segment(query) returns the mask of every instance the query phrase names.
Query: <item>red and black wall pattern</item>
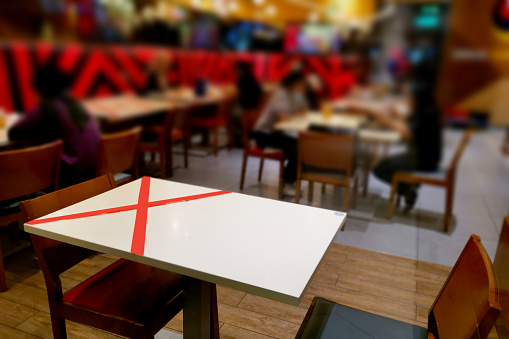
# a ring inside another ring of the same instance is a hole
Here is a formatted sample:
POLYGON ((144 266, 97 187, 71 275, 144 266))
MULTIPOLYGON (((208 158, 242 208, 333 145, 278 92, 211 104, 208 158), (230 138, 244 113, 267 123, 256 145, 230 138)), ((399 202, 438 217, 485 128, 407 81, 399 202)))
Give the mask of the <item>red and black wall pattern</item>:
POLYGON ((353 73, 340 56, 311 56, 253 53, 228 53, 204 51, 186 51, 145 47, 110 46, 104 47, 84 47, 80 45, 69 45, 63 46, 44 44, 9 43, 0 45, 0 106, 8 111, 28 111, 36 105, 37 97, 31 86, 31 80, 34 69, 40 63, 53 60, 71 77, 71 93, 78 99, 100 96, 105 96, 139 90, 145 86, 145 69, 155 54, 162 51, 171 55, 174 61, 168 75, 173 84, 191 85, 197 77, 203 77, 214 83, 230 83, 234 81, 233 69, 236 62, 240 60, 251 62, 256 75, 262 81, 278 81, 290 71, 296 62, 300 61, 305 71, 316 73, 322 80, 328 95, 334 98, 343 95, 355 82, 353 73))

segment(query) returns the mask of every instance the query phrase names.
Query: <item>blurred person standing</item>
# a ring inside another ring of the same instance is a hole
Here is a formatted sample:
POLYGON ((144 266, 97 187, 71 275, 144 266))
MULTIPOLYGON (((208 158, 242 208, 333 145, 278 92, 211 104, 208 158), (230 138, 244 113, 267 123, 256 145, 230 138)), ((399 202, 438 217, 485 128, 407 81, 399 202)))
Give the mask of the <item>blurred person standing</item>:
POLYGON ((295 184, 297 173, 297 139, 289 136, 281 132, 275 131, 275 126, 278 122, 286 120, 293 115, 304 113, 308 110, 308 104, 306 98, 306 93, 307 85, 305 76, 300 72, 292 72, 284 78, 279 88, 273 93, 261 115, 255 125, 252 136, 255 140, 259 148, 263 149, 269 147, 277 148, 282 150, 287 161, 286 165, 284 169, 283 178, 285 183, 284 194, 290 196, 295 196, 295 184))
POLYGON ((86 111, 81 104, 71 97, 68 91, 69 81, 66 75, 53 63, 49 62, 36 69, 32 82, 33 87, 39 96, 39 102, 37 107, 27 114, 9 130, 8 135, 10 140, 25 140, 30 139, 42 143, 49 142, 59 139, 63 140, 63 150, 58 187, 63 188, 94 178, 96 169, 98 147, 100 140, 100 131, 97 123, 86 111))

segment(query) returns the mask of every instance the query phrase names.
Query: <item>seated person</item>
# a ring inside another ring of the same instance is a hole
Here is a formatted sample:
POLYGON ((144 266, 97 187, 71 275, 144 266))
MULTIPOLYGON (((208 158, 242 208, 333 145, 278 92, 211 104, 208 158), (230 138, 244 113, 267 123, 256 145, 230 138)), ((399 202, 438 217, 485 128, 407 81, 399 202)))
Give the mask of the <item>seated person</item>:
MULTIPOLYGON (((394 172, 402 171, 413 171, 432 172, 437 171, 441 160, 442 150, 441 115, 434 97, 434 91, 436 71, 431 61, 424 61, 414 66, 411 71, 411 79, 409 83, 409 105, 411 113, 406 121, 405 115, 394 107, 388 112, 379 111, 370 107, 365 108, 370 113, 382 124, 400 133, 404 140, 408 141, 408 148, 404 153, 385 158, 374 169, 375 176, 391 185, 394 172)), ((417 199, 417 186, 403 183, 398 188, 398 194, 405 196, 405 213, 412 209, 417 199)))
POLYGON ((49 142, 59 139, 63 140, 63 152, 60 170, 59 188, 70 186, 94 178, 96 169, 97 155, 100 139, 100 131, 97 123, 76 100, 71 97, 67 90, 68 86, 68 78, 54 64, 48 63, 37 69, 32 80, 32 84, 40 99, 37 107, 22 118, 9 130, 8 135, 10 140, 21 140, 34 139, 38 142, 49 142))
POLYGON ((239 105, 242 110, 248 110, 257 109, 263 94, 262 88, 259 82, 253 74, 251 64, 244 62, 238 62, 235 68, 236 82, 237 92, 239 100, 239 105))
POLYGON ((305 97, 306 87, 306 80, 303 74, 299 72, 293 72, 286 76, 283 80, 280 87, 273 93, 266 106, 255 125, 252 136, 255 140, 259 148, 263 149, 267 147, 282 149, 287 163, 284 169, 283 178, 285 183, 284 194, 290 196, 295 196, 295 184, 297 173, 297 139, 274 130, 275 124, 280 121, 287 119, 293 115, 304 112, 309 108, 305 97))
POLYGON ((165 92, 169 88, 169 84, 168 73, 171 66, 171 60, 169 56, 164 52, 158 52, 154 57, 149 64, 146 75, 146 82, 145 87, 141 90, 140 95, 146 95, 157 92, 165 92))

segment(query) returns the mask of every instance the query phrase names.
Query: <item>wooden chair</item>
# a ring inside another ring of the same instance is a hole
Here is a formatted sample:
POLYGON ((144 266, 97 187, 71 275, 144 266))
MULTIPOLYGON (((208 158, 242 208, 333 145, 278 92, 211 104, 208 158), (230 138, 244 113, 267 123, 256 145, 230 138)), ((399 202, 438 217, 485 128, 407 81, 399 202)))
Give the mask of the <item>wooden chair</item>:
POLYGON ((138 159, 141 133, 142 127, 136 127, 127 131, 117 133, 102 135, 100 144, 96 176, 98 177, 112 173, 118 186, 131 181, 139 177, 138 159))
MULTIPOLYGON (((397 188, 400 183, 420 184, 425 184, 439 187, 443 187, 446 191, 446 198, 444 220, 444 232, 448 232, 450 221, 452 215, 455 183, 457 167, 463 153, 472 135, 473 130, 469 129, 465 132, 448 169, 444 171, 433 173, 420 173, 416 172, 412 173, 402 172, 398 172, 393 175, 392 184, 392 188, 390 196, 387 214, 388 219, 392 218, 394 207, 394 199, 397 193, 397 188)), ((398 196, 397 200, 399 205, 400 196, 398 196)))
POLYGON ((190 127, 194 129, 199 129, 212 132, 213 136, 213 144, 212 144, 214 156, 217 156, 219 148, 219 130, 226 127, 228 135, 228 139, 227 146, 230 151, 233 147, 233 128, 231 116, 236 100, 235 95, 228 95, 218 103, 197 106, 196 109, 203 112, 208 111, 203 116, 199 113, 190 119, 190 127))
POLYGON ((389 338, 393 339, 402 338, 470 339, 475 338, 487 338, 500 312, 500 306, 497 301, 496 288, 496 280, 489 256, 482 245, 478 236, 472 235, 465 247, 432 306, 429 312, 427 329, 371 313, 367 311, 351 307, 319 298, 314 299, 300 328, 296 338, 389 338))
MULTIPOLYGON (((62 142, 59 140, 53 142, 38 146, 17 150, 0 152, 0 201, 5 205, 14 206, 0 210, 0 226, 5 226, 16 223, 22 219, 22 215, 17 204, 28 196, 37 192, 45 190, 51 191, 58 189, 58 181, 61 157, 62 155, 62 142)), ((3 264, 1 246, 0 249, 0 291, 7 291, 5 272, 3 264)))
POLYGON ((185 168, 188 168, 188 151, 190 144, 190 140, 189 129, 187 123, 189 109, 179 109, 171 111, 166 114, 162 125, 153 125, 145 127, 143 131, 142 140, 140 146, 140 152, 148 152, 152 154, 152 160, 154 160, 154 155, 159 153, 160 163, 160 178, 173 177, 173 144, 179 142, 183 142, 184 150, 184 160, 185 168))
POLYGON ((283 152, 279 150, 271 149, 262 150, 254 144, 251 141, 250 135, 257 120, 264 106, 262 99, 262 104, 258 109, 250 111, 246 111, 242 113, 243 144, 244 146, 240 186, 240 190, 243 190, 245 181, 245 177, 247 165, 247 161, 249 157, 260 158, 260 164, 258 178, 259 183, 262 178, 263 169, 265 160, 271 160, 278 161, 280 166, 279 175, 279 181, 278 196, 280 200, 283 196, 283 184, 284 186, 283 175, 285 159, 283 152))
POLYGON ((342 134, 336 134, 313 132, 304 132, 299 134, 298 149, 298 164, 296 188, 296 203, 299 203, 300 197, 300 189, 302 180, 309 180, 309 193, 308 200, 311 201, 313 194, 313 182, 318 182, 324 184, 329 184, 344 187, 343 210, 348 210, 349 202, 349 195, 351 182, 354 181, 354 194, 357 195, 358 179, 357 171, 354 164, 354 155, 355 137, 352 133, 342 134))
MULTIPOLYGON (((45 279, 49 302, 54 339, 66 338, 65 319, 131 338, 151 338, 177 314, 183 309, 182 277, 177 274, 123 259, 117 261, 64 294, 62 290, 62 285, 59 275, 95 253, 91 250, 35 235, 30 235, 45 279)), ((32 220, 112 189, 117 185, 110 174, 22 203, 21 208, 27 221, 32 220)))
POLYGON ((493 265, 497 279, 499 291, 499 301, 501 306, 503 322, 505 325, 505 330, 509 331, 509 271, 508 267, 509 259, 509 217, 505 217, 503 224, 493 265))

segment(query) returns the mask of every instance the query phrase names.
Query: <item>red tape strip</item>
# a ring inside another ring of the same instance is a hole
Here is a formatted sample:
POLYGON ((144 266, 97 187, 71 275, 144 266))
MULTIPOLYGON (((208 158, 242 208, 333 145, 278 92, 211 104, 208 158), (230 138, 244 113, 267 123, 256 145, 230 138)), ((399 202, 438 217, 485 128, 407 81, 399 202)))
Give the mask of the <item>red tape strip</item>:
POLYGON ((131 252, 135 254, 142 255, 144 254, 145 241, 147 221, 149 193, 150 189, 150 177, 143 177, 141 183, 138 204, 133 235, 132 241, 131 252))

